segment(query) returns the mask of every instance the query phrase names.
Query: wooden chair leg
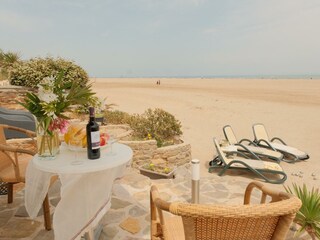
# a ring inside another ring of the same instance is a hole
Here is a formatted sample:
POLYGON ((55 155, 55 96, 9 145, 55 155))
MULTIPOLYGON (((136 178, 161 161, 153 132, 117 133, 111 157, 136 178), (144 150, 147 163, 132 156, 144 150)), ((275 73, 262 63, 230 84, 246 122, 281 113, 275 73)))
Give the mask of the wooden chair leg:
POLYGON ((7 191, 8 197, 8 204, 12 203, 13 201, 13 183, 8 183, 7 185, 7 189, 8 193, 7 191))
POLYGON ((43 202, 43 206, 44 220, 45 229, 48 230, 48 231, 52 229, 51 223, 50 208, 48 194, 47 194, 43 202))

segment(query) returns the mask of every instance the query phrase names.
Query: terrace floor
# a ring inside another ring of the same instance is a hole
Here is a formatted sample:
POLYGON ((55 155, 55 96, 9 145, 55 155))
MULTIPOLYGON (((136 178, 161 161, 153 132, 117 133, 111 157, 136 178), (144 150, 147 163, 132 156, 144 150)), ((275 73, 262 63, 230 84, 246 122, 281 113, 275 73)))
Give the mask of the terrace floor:
MULTIPOLYGON (((151 180, 131 169, 127 170, 123 178, 115 182, 112 193, 111 205, 111 209, 104 215, 95 231, 95 239, 104 240, 114 239, 137 240, 150 239, 150 226, 149 195, 150 186, 154 183, 158 187, 163 199, 170 201, 178 200, 185 201, 191 201, 191 192, 190 171, 188 166, 178 167, 176 179, 171 179, 151 180)), ((7 196, 0 196, 0 240, 28 239, 43 240, 54 239, 54 230, 48 231, 44 230, 42 213, 40 212, 37 218, 33 220, 28 217, 24 205, 24 192, 23 187, 16 192, 13 204, 7 204, 7 196)), ((214 172, 210 177, 202 178, 200 182, 200 203, 235 204, 242 204, 244 191, 251 179, 243 175, 232 178, 219 177, 214 172)), ((51 209, 53 215, 55 206, 58 204, 60 197, 60 183, 58 180, 50 189, 49 193, 51 209)), ((297 238, 293 238, 294 231, 290 230, 287 239, 311 239, 306 235, 302 235, 297 238)), ((258 201, 258 193, 253 193, 253 200, 258 201)))

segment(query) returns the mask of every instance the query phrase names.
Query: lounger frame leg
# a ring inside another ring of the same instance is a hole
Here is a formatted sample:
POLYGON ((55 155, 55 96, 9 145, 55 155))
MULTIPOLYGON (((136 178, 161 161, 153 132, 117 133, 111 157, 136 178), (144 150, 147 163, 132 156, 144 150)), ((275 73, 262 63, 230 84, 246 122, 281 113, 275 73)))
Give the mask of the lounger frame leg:
MULTIPOLYGON (((243 170, 250 171, 266 181, 266 182, 274 184, 280 184, 286 181, 287 177, 287 176, 284 172, 272 170, 260 170, 255 169, 243 162, 235 160, 236 161, 232 161, 227 165, 223 166, 219 166, 223 169, 217 174, 220 176, 221 176, 227 171, 225 170, 232 169, 243 170), (269 173, 281 175, 282 177, 281 179, 277 180, 270 179, 266 177, 263 173, 269 173), (236 163, 241 164, 247 168, 231 167, 233 166, 231 165, 236 163)), ((213 168, 218 168, 220 167, 218 166, 213 166, 209 168, 209 172, 211 172, 213 168)))

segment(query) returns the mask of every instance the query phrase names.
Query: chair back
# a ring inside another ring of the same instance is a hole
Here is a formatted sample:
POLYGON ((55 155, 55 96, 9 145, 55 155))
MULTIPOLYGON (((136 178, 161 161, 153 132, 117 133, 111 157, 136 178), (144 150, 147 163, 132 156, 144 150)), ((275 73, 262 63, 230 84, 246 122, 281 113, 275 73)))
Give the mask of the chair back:
POLYGON ((237 144, 238 142, 234 133, 230 125, 227 125, 223 127, 223 130, 225 137, 231 145, 237 144))
POLYGON ((5 131, 6 130, 18 131, 22 133, 27 137, 34 137, 35 133, 24 129, 13 126, 8 125, 0 124, 0 179, 7 182, 24 182, 24 175, 25 169, 29 160, 34 156, 35 152, 31 149, 21 148, 13 144, 9 144, 6 140, 5 131))
POLYGON ((229 163, 230 161, 226 156, 222 150, 217 139, 215 138, 213 138, 214 143, 217 151, 217 153, 219 156, 219 158, 225 165, 229 163))
POLYGON ((269 142, 269 137, 263 124, 259 123, 253 125, 253 131, 256 142, 257 141, 261 140, 261 139, 266 141, 269 142))
MULTIPOLYGON (((151 190, 151 196, 153 203, 159 212, 168 210, 169 212, 182 218, 185 239, 192 240, 222 239, 227 240, 246 240, 250 239, 273 240, 284 240, 296 213, 301 208, 301 202, 297 197, 281 192, 272 192, 272 190, 263 191, 261 199, 262 204, 249 205, 251 192, 253 187, 260 186, 264 187, 261 183, 253 182, 248 185, 245 194, 245 205, 238 205, 194 204, 178 202, 169 203, 159 199, 156 187, 154 185, 151 190), (273 194, 271 202, 265 203, 266 196, 269 195, 268 192, 273 194)), ((166 226, 165 217, 160 221, 162 226, 166 226)))

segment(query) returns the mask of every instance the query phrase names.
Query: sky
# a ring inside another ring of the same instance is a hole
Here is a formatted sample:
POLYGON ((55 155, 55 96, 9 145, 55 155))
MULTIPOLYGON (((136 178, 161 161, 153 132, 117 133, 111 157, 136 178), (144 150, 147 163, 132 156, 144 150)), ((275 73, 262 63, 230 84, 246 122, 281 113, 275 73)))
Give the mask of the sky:
POLYGON ((185 77, 202 76, 231 76, 296 75, 320 75, 320 0, 175 0, 28 0, 0 0, 0 48, 4 51, 19 52, 22 59, 51 56, 71 60, 85 69, 91 77, 172 77, 181 76, 185 77))

